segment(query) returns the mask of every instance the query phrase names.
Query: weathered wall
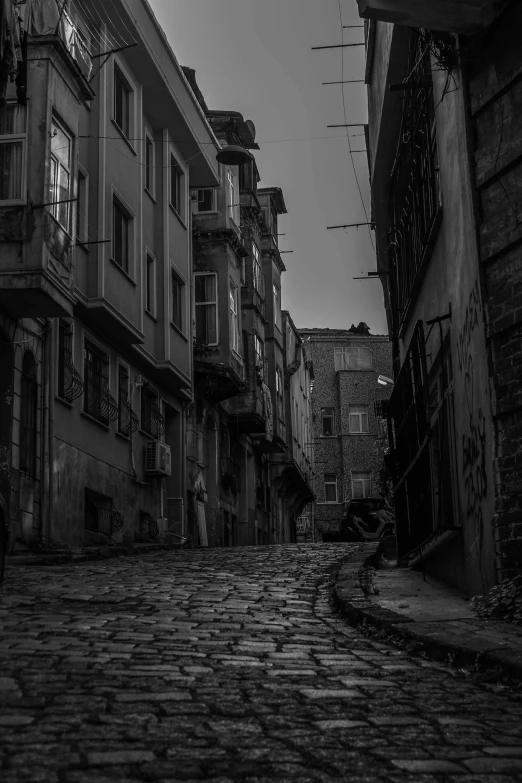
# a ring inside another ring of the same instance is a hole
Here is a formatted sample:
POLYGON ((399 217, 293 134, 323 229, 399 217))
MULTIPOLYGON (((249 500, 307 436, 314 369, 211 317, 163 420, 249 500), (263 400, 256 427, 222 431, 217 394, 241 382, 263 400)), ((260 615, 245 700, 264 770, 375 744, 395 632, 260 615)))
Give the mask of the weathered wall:
POLYGON ((519 3, 512 3, 496 23, 470 68, 469 79, 470 104, 474 134, 475 183, 477 188, 482 291, 485 307, 481 317, 486 320, 495 434, 494 452, 487 451, 487 463, 493 462, 494 477, 487 490, 494 499, 493 531, 496 578, 500 580, 522 571, 522 385, 521 381, 522 349, 522 143, 521 127, 522 107, 522 59, 519 37, 522 21, 522 8, 519 3))

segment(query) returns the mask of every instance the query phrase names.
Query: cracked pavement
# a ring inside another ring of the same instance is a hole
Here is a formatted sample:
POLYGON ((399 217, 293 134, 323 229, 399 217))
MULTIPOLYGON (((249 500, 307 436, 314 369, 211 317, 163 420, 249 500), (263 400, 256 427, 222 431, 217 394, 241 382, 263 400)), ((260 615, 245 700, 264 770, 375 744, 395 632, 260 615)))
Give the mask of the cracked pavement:
POLYGON ((467 679, 455 677, 446 669, 369 638, 349 626, 331 609, 330 598, 333 572, 358 545, 322 544, 162 552, 147 556, 52 567, 10 568, 0 598, 0 780, 4 783, 103 783, 117 781, 171 783, 205 780, 223 783, 366 781, 456 781, 460 783, 522 781, 522 701, 508 691, 494 692, 467 679))

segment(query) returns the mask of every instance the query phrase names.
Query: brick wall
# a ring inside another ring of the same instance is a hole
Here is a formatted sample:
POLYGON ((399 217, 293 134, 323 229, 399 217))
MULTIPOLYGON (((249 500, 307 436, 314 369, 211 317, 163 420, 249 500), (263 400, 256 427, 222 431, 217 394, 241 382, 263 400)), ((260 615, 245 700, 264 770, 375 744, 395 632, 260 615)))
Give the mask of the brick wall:
POLYGON ((302 329, 301 334, 306 341, 309 337, 315 379, 312 400, 315 468, 316 474, 315 490, 318 497, 315 510, 318 531, 334 530, 338 528, 347 504, 352 496, 351 471, 372 473, 373 488, 372 495, 377 493, 376 481, 378 472, 383 465, 382 452, 378 447, 380 433, 379 422, 374 412, 374 402, 390 397, 391 387, 378 386, 377 379, 379 374, 392 376, 392 346, 387 337, 355 335, 347 330, 312 330, 302 329), (370 349, 372 356, 372 370, 349 371, 335 371, 334 349, 351 345, 365 346, 370 349), (368 434, 352 434, 349 427, 350 405, 367 406, 369 429, 368 434), (324 473, 335 473, 338 478, 338 503, 325 503, 324 473), (335 427, 333 436, 323 436, 322 431, 322 408, 333 408, 335 413, 335 427))

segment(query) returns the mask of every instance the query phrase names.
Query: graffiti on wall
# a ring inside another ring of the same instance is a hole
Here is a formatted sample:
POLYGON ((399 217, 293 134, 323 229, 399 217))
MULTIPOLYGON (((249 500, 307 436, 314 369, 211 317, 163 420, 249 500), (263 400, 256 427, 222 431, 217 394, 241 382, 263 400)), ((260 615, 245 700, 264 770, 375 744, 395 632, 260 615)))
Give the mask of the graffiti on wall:
POLYGON ((483 528, 482 504, 488 493, 488 483, 486 467, 486 422, 484 413, 480 405, 476 405, 476 392, 479 381, 474 366, 473 334, 482 321, 482 307, 478 279, 470 294, 462 328, 457 338, 457 357, 459 370, 463 379, 464 389, 466 421, 462 438, 462 460, 464 484, 466 517, 473 521, 477 534, 481 540, 483 528))

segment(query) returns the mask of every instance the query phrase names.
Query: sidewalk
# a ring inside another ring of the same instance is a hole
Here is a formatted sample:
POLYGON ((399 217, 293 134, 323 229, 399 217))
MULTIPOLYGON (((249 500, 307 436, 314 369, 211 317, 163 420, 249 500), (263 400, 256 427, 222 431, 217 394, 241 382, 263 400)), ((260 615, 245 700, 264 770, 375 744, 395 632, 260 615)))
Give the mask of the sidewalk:
POLYGON ((106 545, 80 548, 50 549, 37 552, 19 552, 6 556, 6 566, 28 566, 59 565, 71 563, 78 563, 103 559, 110 559, 115 557, 144 555, 176 548, 182 548, 180 544, 173 543, 152 542, 148 543, 133 543, 129 545, 106 545))
POLYGON ((359 585, 357 571, 376 549, 376 544, 364 547, 340 568, 334 592, 334 599, 337 606, 352 624, 367 624, 421 645, 428 655, 439 660, 450 660, 458 665, 470 666, 478 663, 489 668, 501 668, 506 675, 522 679, 522 627, 496 621, 482 619, 470 609, 469 603, 461 593, 428 576, 424 579, 422 573, 408 569, 392 568, 375 571, 375 582, 379 595, 365 595, 359 585))

